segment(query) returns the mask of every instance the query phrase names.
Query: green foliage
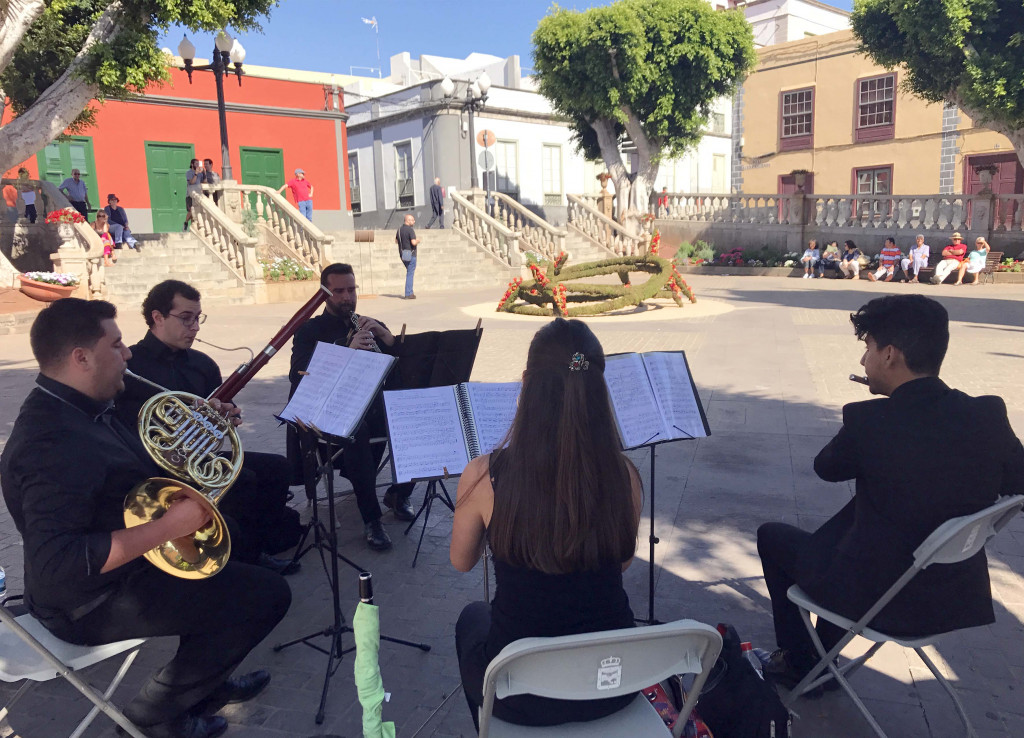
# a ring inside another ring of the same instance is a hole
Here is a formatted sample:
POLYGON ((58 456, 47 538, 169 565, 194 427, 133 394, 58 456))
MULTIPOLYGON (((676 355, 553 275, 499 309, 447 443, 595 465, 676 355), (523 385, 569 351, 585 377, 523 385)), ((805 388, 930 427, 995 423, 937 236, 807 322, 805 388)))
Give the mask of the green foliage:
MULTIPOLYGON (((117 20, 118 32, 110 41, 95 44, 79 72, 84 80, 98 86, 97 100, 123 99, 144 89, 150 82, 167 80, 166 58, 157 46, 158 34, 176 23, 194 30, 216 31, 227 26, 241 30, 260 29, 259 20, 278 4, 275 0, 121 0, 122 12, 117 20)), ((110 4, 110 0, 51 0, 42 15, 33 23, 8 66, 0 72, 0 86, 8 96, 15 114, 23 113, 65 72, 82 47, 96 21, 110 4)), ((72 124, 72 131, 82 130, 93 122, 94 110, 87 107, 72 124)), ((210 52, 198 51, 204 57, 210 52)))
POLYGON ((715 99, 731 93, 756 61, 751 31, 741 11, 715 12, 705 0, 620 0, 612 4, 579 12, 556 7, 540 22, 533 36, 535 67, 541 91, 559 112, 569 117, 574 137, 583 154, 591 159, 602 158, 592 123, 600 119, 613 121, 621 139, 627 117, 623 106, 628 106, 641 123, 656 152, 676 156, 698 142, 715 99))
POLYGON ((695 254, 696 247, 689 242, 685 241, 680 244, 674 257, 676 259, 686 259, 691 257, 695 254))
POLYGON ((694 245, 695 249, 694 254, 696 258, 702 259, 707 262, 711 262, 715 260, 716 250, 712 243, 701 240, 697 240, 694 245))
POLYGON ((275 257, 258 260, 262 267, 264 279, 268 281, 297 281, 314 279, 316 274, 291 257, 275 257))
POLYGON ((985 118, 977 122, 1016 131, 1024 128, 1024 3, 1018 0, 861 0, 855 4, 852 19, 853 29, 874 61, 890 69, 905 64, 904 88, 930 101, 952 101, 985 118))

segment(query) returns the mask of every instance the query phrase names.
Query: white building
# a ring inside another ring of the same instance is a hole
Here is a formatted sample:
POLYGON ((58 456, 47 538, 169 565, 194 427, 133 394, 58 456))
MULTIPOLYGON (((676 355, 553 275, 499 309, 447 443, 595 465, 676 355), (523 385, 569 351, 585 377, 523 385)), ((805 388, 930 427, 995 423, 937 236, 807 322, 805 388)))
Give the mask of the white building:
POLYGON ((716 7, 741 7, 746 18, 753 28, 755 46, 766 46, 828 33, 849 28, 849 12, 816 0, 731 0, 727 3, 713 2, 716 7))
MULTIPOLYGON (((436 176, 446 188, 468 189, 471 185, 469 123, 466 89, 485 72, 491 83, 484 106, 473 116, 475 132, 491 131, 497 141, 485 151, 475 144, 476 179, 480 186, 506 192, 553 223, 565 223, 567 194, 596 193, 600 188, 597 175, 605 170, 604 163, 586 161, 573 144, 567 122, 554 113, 548 100, 538 93, 532 78, 521 76, 519 57, 502 58, 476 53, 462 60, 425 55, 413 60, 407 52, 391 58, 391 73, 385 79, 363 78, 345 84, 350 181, 356 228, 383 228, 395 226, 407 212, 413 212, 421 224, 430 217, 428 189, 436 176), (445 99, 441 87, 446 78, 455 83, 454 95, 445 99)), ((655 186, 675 191, 723 193, 730 190, 730 157, 731 101, 724 99, 717 104, 706 134, 698 149, 676 161, 664 161, 655 186)))

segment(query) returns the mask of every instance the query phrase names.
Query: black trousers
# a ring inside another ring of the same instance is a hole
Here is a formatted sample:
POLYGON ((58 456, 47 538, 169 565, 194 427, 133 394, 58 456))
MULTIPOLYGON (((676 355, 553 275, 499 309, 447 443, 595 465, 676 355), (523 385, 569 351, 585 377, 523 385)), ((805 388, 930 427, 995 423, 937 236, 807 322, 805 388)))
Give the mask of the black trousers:
MULTIPOLYGON (((787 599, 786 593, 793 584, 802 584, 799 562, 803 549, 811 537, 811 533, 791 525, 782 523, 766 523, 759 527, 757 533, 757 545, 766 584, 771 599, 777 647, 791 651, 798 665, 806 665, 817 661, 817 655, 810 637, 804 625, 797 606, 787 599)), ((829 650, 843 637, 845 630, 819 618, 816 629, 825 649, 829 650)))
MULTIPOLYGON (((635 693, 602 700, 560 700, 527 695, 519 695, 500 700, 495 699, 492 714, 503 721, 526 726, 547 726, 594 720, 611 714, 623 708, 635 699, 635 693)), ((486 647, 491 625, 491 606, 485 602, 472 602, 463 609, 456 624, 456 649, 464 693, 475 725, 479 730, 479 709, 483 703, 483 685, 485 672, 489 662, 486 647)))
POLYGON ((88 207, 86 201, 70 201, 69 199, 71 205, 84 217, 88 220, 88 207))
POLYGON ((280 575, 262 568, 230 561, 216 576, 200 580, 188 580, 170 576, 146 563, 121 581, 118 591, 97 608, 77 621, 46 621, 47 627, 59 637, 72 643, 95 645, 133 638, 179 636, 176 655, 147 682, 124 711, 129 719, 141 726, 149 726, 173 720, 189 710, 224 682, 248 653, 263 640, 284 616, 291 602, 290 587, 280 575))
POLYGON ((281 550, 277 545, 283 513, 287 503, 291 471, 288 459, 282 455, 245 451, 242 468, 238 478, 217 506, 221 512, 235 519, 241 529, 239 540, 232 540, 232 552, 238 562, 254 563, 261 553, 281 550))

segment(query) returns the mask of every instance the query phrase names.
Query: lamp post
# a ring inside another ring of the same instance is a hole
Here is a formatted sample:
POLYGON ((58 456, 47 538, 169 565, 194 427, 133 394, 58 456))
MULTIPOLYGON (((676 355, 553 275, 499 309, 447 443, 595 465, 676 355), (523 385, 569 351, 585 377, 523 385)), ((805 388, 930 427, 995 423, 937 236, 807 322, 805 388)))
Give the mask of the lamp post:
POLYGON ((217 33, 211 64, 193 65, 196 48, 185 36, 177 48, 184 64, 183 71, 185 71, 191 84, 193 71, 210 71, 214 74, 216 86, 222 157, 222 180, 234 180, 230 161, 224 92, 224 76, 231 71, 235 73, 240 87, 243 73, 242 67, 246 54, 245 50, 239 42, 224 31, 217 33), (229 63, 233 63, 235 69, 229 70, 229 63))
MULTIPOLYGON (((472 191, 479 189, 479 185, 477 173, 475 146, 475 126, 474 115, 477 111, 482 109, 487 99, 487 94, 492 83, 486 72, 482 72, 473 83, 467 86, 466 93, 465 106, 468 111, 468 129, 470 144, 470 182, 472 191)), ((441 82, 441 90, 445 99, 449 100, 454 97, 455 85, 450 78, 446 77, 441 82)))

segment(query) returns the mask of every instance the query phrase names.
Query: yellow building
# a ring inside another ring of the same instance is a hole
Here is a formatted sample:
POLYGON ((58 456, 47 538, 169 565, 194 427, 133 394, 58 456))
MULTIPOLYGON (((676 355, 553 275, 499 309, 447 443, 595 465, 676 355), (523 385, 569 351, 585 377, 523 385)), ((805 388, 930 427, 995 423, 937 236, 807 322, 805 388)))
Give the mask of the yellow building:
POLYGON ((744 84, 736 105, 740 110, 733 133, 735 150, 742 154, 734 164, 734 188, 743 193, 789 193, 797 189, 793 170, 806 170, 804 189, 806 193, 887 195, 975 193, 983 189, 976 167, 995 166, 991 187, 996 194, 1024 194, 1024 172, 1007 137, 977 127, 957 108, 924 101, 899 89, 904 73, 898 69, 889 73, 860 51, 858 39, 848 30, 770 46, 758 50, 759 65, 744 84))

